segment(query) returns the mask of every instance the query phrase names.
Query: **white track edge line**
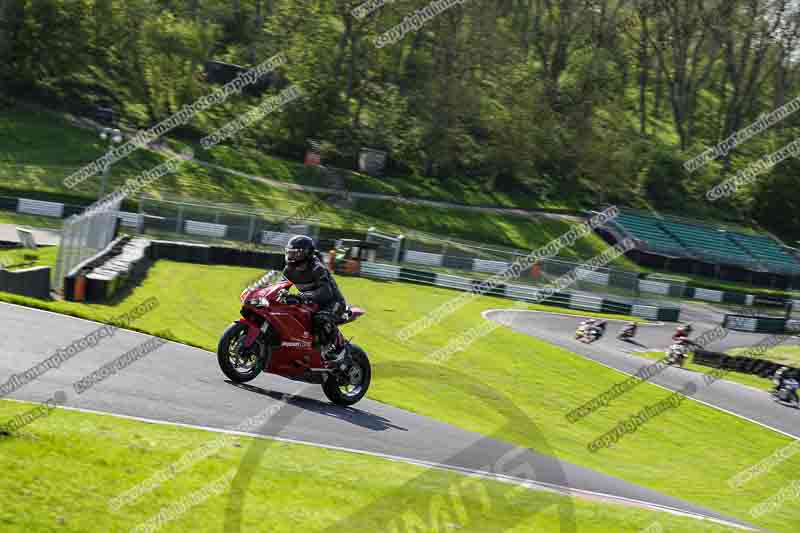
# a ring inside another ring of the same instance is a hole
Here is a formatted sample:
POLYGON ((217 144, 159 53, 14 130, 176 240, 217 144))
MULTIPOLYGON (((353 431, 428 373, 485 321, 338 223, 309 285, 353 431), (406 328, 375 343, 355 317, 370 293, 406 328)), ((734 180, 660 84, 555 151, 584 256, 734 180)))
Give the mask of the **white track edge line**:
MULTIPOLYGON (((159 424, 174 425, 181 427, 249 436, 257 438, 271 438, 275 440, 355 453, 359 453, 432 468, 457 471, 464 473, 470 472, 481 477, 495 478, 496 474, 487 473, 479 471, 461 470, 456 467, 395 456, 361 450, 344 448, 335 446, 290 439, 237 432, 230 430, 224 430, 203 426, 162 421, 158 420, 65 406, 59 408, 76 411, 114 416, 134 420, 159 424)), ((661 506, 655 504, 602 493, 596 493, 554 486, 553 490, 560 491, 564 494, 569 495, 570 491, 632 503, 637 503, 645 507, 662 510, 666 512, 692 517, 702 520, 707 520, 745 529, 750 529, 745 526, 697 514, 661 506)), ((2 301, 1 304, 68 318, 101 325, 108 325, 93 320, 34 307, 2 301)), ((580 315, 534 310, 490 309, 481 313, 484 318, 486 313, 496 311, 509 311, 537 313, 543 313, 567 317, 586 316, 580 315)), ((729 413, 778 432, 795 439, 795 437, 777 429, 734 413, 729 413)), ((520 479, 507 481, 524 485, 536 484, 541 487, 546 487, 544 483, 520 479)), ((131 333, 146 336, 153 336, 137 331, 118 328, 131 333)), ((663 321, 641 325, 646 326, 653 326, 664 325, 663 321)), ((626 322, 622 319, 606 319, 611 321, 626 322)), ((728 412, 723 409, 707 404, 724 412, 728 412)), ((198 350, 206 351, 196 347, 184 345, 198 350)), ((706 403, 694 398, 690 398, 701 403, 706 403)), ((614 370, 618 369, 600 363, 614 370)), ((661 387, 667 390, 672 390, 666 387, 661 387)))
MULTIPOLYGON (((0 305, 5 305, 13 307, 22 308, 29 311, 33 311, 81 321, 102 326, 107 326, 112 324, 97 321, 81 317, 60 313, 53 311, 5 301, 0 301, 0 305)), ((120 330, 139 335, 148 336, 156 336, 156 335, 134 330, 124 328, 116 326, 113 326, 120 330)), ((185 345, 194 348, 193 346, 185 345)))
MULTIPOLYGON (((587 317, 592 318, 590 315, 572 314, 553 312, 540 310, 531 310, 507 308, 508 309, 489 309, 482 311, 481 315, 486 319, 486 313, 509 311, 524 313, 542 313, 551 315, 575 318, 587 317)), ((641 317, 634 317, 637 318, 641 318, 649 322, 638 325, 641 327, 663 326, 667 323, 660 321, 654 321, 641 317)), ((603 320, 618 322, 629 322, 632 320, 620 319, 615 319, 609 318, 603 320)), ((603 313, 589 310, 581 310, 577 309, 574 311, 580 311, 597 314, 601 314, 603 313)))
MULTIPOLYGON (((141 422, 233 435, 255 438, 308 446, 369 456, 435 469, 450 471, 516 485, 554 492, 567 496, 575 494, 635 505, 655 511, 666 512, 675 515, 713 522, 750 531, 758 531, 744 525, 690 511, 686 511, 655 503, 599 492, 560 486, 555 484, 521 478, 435 462, 364 450, 270 435, 265 435, 192 424, 168 421, 63 405, 56 408, 65 410, 107 416, 141 422)), ((37 403, 11 398, 5 400, 21 403, 37 403)))

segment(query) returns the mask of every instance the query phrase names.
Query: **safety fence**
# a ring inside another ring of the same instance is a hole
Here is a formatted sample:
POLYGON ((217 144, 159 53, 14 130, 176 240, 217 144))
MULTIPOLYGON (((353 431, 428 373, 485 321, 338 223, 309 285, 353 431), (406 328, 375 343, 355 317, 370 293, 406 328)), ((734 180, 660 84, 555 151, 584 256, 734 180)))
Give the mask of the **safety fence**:
MULTIPOLYGON (((351 238, 357 236, 380 245, 376 252, 377 259, 402 264, 417 265, 443 271, 460 271, 491 275, 508 269, 515 260, 526 256, 529 252, 512 248, 443 237, 410 230, 402 236, 393 236, 372 228, 368 230, 321 228, 315 214, 318 210, 318 201, 299 205, 294 211, 260 210, 239 205, 196 202, 178 199, 154 198, 143 194, 139 199, 137 212, 116 210, 116 215, 101 212, 94 221, 80 216, 74 221, 66 220, 62 250, 53 277, 53 287, 60 290, 62 278, 79 262, 99 250, 98 245, 108 241, 113 223, 108 217, 116 216, 122 228, 156 239, 192 240, 196 242, 228 245, 238 242, 246 242, 269 249, 282 248, 292 236, 299 233, 308 234, 322 240, 322 249, 328 249, 333 236, 351 238), (106 233, 98 239, 97 231, 106 233)), ((644 278, 636 271, 613 267, 601 267, 583 272, 578 262, 555 258, 540 260, 520 275, 519 281, 524 284, 543 285, 568 272, 577 269, 578 279, 574 289, 628 298, 637 298, 646 294, 745 306, 758 305, 759 296, 738 291, 711 289, 644 278)), ((19 212, 54 217, 80 213, 81 206, 31 199, 2 197, 0 207, 15 209, 19 212)), ((771 274, 757 272, 756 277, 766 277, 759 285, 764 285, 771 274)))
POLYGON ((758 317, 734 314, 726 314, 723 321, 723 326, 728 329, 739 331, 766 333, 782 333, 795 334, 800 332, 800 320, 791 318, 765 317, 758 317))
POLYGON ((144 195, 139 200, 139 212, 127 214, 131 226, 135 223, 138 232, 158 238, 170 238, 174 236, 187 236, 203 242, 223 241, 245 242, 280 247, 284 246, 292 235, 300 233, 309 235, 315 238, 319 237, 319 219, 315 217, 314 204, 302 205, 293 211, 258 209, 242 205, 191 201, 183 199, 155 198, 144 195))
POLYGON ((148 257, 149 240, 141 238, 135 238, 125 235, 114 240, 103 250, 82 262, 66 274, 63 281, 62 294, 65 300, 72 301, 100 302, 110 300, 124 287, 142 279, 150 266, 151 262, 148 257))
MULTIPOLYGON (((614 288, 622 295, 634 297, 644 294, 650 294, 675 298, 736 305, 766 305, 781 307, 787 305, 788 299, 782 298, 760 296, 737 291, 711 289, 691 286, 687 284, 641 278, 638 273, 618 269, 600 268, 596 270, 582 269, 579 263, 555 259, 543 259, 521 274, 521 281, 528 283, 545 283, 574 269, 579 279, 579 290, 600 291, 603 287, 614 288)), ((455 269, 477 273, 494 274, 509 270, 513 264, 507 261, 491 260, 465 256, 453 256, 407 249, 400 256, 400 262, 432 268, 455 269)))
POLYGON ((120 201, 118 200, 108 206, 107 210, 73 216, 64 221, 58 254, 52 282, 54 290, 63 290, 63 280, 80 264, 104 249, 114 240, 118 227, 118 215, 120 201))
MULTIPOLYGON (((548 304, 578 310, 637 316, 653 320, 679 321, 680 308, 647 303, 625 302, 625 301, 568 292, 557 292, 543 298, 541 289, 527 285, 511 284, 496 284, 481 294, 503 297, 515 300, 548 304)), ((468 292, 477 290, 483 280, 466 278, 452 275, 414 269, 397 265, 382 263, 362 262, 359 274, 365 277, 384 280, 418 283, 468 292)))

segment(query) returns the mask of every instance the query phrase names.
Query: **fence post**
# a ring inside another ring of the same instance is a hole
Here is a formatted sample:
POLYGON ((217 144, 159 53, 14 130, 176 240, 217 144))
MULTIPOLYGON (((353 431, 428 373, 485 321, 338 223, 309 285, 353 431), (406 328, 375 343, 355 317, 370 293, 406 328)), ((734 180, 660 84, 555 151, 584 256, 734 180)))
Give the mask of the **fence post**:
POLYGON ((176 233, 181 234, 183 233, 182 230, 183 208, 183 204, 178 206, 178 211, 176 223, 176 233))
POLYGON ((405 260, 405 251, 406 239, 404 235, 399 235, 397 243, 396 251, 394 255, 394 263, 398 263, 405 260))
POLYGON ((254 239, 255 229, 255 215, 251 214, 250 217, 250 221, 248 235, 248 242, 252 243, 254 239))
POLYGON ((145 197, 144 193, 141 193, 139 203, 139 207, 138 211, 139 215, 137 222, 137 229, 138 233, 143 234, 145 233, 144 212, 144 205, 145 197))

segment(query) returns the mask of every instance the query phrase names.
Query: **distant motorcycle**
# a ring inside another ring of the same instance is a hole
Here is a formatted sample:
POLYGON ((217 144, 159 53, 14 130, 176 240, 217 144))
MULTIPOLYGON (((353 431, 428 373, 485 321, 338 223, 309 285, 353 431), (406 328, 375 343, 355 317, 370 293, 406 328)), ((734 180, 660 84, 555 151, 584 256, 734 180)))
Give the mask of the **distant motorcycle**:
POLYGON ((628 324, 622 328, 618 335, 617 334, 617 339, 624 341, 630 340, 634 338, 637 330, 637 324, 628 324))
POLYGON ((679 341, 672 344, 667 351, 665 362, 671 366, 678 366, 682 368, 688 355, 689 347, 687 343, 679 341))
POLYGON ((582 342, 587 343, 591 343, 601 338, 603 334, 603 328, 597 327, 593 325, 579 327, 576 333, 576 339, 582 342))
POLYGON ((787 405, 797 408, 800 407, 800 400, 797 392, 800 387, 800 383, 798 380, 791 378, 787 378, 776 384, 776 388, 772 391, 775 401, 787 405))

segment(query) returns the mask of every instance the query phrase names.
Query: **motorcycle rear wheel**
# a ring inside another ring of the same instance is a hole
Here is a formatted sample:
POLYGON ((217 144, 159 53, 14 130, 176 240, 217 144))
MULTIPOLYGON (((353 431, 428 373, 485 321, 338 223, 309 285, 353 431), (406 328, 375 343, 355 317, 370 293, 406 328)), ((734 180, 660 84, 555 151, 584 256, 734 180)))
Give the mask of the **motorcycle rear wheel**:
POLYGON ((779 391, 775 394, 775 398, 779 403, 796 408, 800 408, 800 403, 797 398, 796 394, 790 393, 783 391, 779 391))
POLYGON ((352 366, 342 376, 332 373, 322 385, 323 391, 328 399, 335 404, 345 406, 353 405, 362 399, 367 393, 371 380, 371 366, 367 355, 358 345, 350 344, 350 355, 352 359, 352 366))
POLYGON ((262 344, 258 339, 244 356, 240 356, 237 352, 239 344, 247 334, 248 328, 243 323, 235 322, 226 329, 221 338, 218 345, 218 361, 221 371, 232 381, 238 383, 244 383, 254 380, 262 371, 262 344))

